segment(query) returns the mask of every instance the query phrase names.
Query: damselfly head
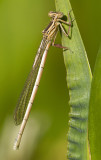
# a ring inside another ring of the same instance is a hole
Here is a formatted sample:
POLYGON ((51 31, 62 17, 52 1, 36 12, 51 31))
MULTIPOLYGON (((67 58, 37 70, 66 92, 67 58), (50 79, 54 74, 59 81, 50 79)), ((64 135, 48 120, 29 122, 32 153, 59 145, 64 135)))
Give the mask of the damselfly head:
POLYGON ((54 18, 56 15, 57 17, 58 18, 62 18, 63 17, 63 13, 61 12, 56 12, 50 11, 48 14, 49 17, 54 18))

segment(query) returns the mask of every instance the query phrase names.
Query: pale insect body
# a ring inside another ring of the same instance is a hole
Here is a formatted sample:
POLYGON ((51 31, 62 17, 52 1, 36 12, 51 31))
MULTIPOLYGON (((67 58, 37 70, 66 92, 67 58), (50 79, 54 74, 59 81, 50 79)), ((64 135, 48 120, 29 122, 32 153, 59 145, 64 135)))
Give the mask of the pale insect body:
MULTIPOLYGON (((42 74, 45 62, 48 50, 51 44, 57 47, 62 48, 67 48, 62 46, 54 44, 55 40, 58 31, 58 27, 59 25, 63 32, 63 33, 65 32, 63 28, 61 27, 62 25, 61 23, 67 24, 67 25, 71 26, 71 22, 67 22, 61 19, 63 17, 63 13, 59 12, 52 12, 52 11, 48 14, 50 18, 51 16, 51 21, 47 27, 42 31, 43 35, 43 38, 41 42, 40 46, 36 55, 35 60, 33 64, 32 69, 28 77, 21 95, 16 108, 14 116, 15 124, 17 125, 21 123, 22 122, 18 136, 14 144, 14 149, 20 148, 19 147, 21 140, 22 135, 27 121, 28 119, 31 108, 36 94, 40 81, 42 74), (52 41, 53 39, 53 43, 52 41), (27 110, 26 108, 27 106, 27 110)), ((68 34, 66 33, 65 34, 68 38, 68 34)))

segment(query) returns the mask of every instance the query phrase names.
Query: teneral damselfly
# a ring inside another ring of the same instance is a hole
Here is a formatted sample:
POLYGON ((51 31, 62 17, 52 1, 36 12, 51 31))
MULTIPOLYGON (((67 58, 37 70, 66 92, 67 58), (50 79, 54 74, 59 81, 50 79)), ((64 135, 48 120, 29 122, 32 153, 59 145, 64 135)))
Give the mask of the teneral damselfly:
POLYGON ((32 69, 28 77, 23 90, 20 97, 17 105, 15 111, 14 116, 15 124, 18 125, 22 122, 19 133, 18 134, 17 138, 14 144, 14 149, 18 149, 20 144, 22 135, 26 124, 28 119, 31 108, 37 91, 39 85, 43 70, 47 54, 49 48, 51 44, 54 46, 61 48, 63 48, 67 49, 67 48, 57 44, 54 44, 55 40, 59 28, 59 26, 61 30, 68 38, 70 27, 71 27, 71 23, 69 13, 68 16, 69 22, 62 20, 63 16, 64 16, 62 12, 55 12, 51 11, 50 13, 49 11, 49 17, 51 17, 51 20, 48 26, 44 29, 42 33, 43 33, 43 38, 40 45, 36 55, 34 63, 32 67, 32 69), (67 34, 65 31, 62 25, 62 23, 63 23, 69 26, 67 34))

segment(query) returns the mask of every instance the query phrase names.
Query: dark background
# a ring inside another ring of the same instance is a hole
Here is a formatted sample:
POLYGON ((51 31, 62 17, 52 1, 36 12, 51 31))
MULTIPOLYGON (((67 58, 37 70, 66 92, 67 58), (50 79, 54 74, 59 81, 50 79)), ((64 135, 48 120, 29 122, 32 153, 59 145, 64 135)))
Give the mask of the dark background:
MULTIPOLYGON (((25 81, 33 63, 34 59, 36 53, 42 38, 42 30, 48 25, 49 21, 48 12, 51 11, 55 11, 55 2, 52 0, 37 0, 39 1, 31 0, 0 0, 0 74, 0 140, 0 159, 4 160, 9 159, 23 159, 30 160, 28 159, 41 160, 48 160, 52 159, 55 160, 66 159, 67 145, 67 140, 66 142, 68 127, 68 118, 69 106, 68 104, 69 100, 67 87, 66 80, 66 75, 62 52, 62 50, 57 48, 51 47, 48 53, 44 71, 38 91, 34 103, 27 126, 25 130, 24 135, 19 152, 12 151, 13 143, 20 127, 15 127, 13 121, 13 114, 18 98, 23 87, 25 81)), ((71 3, 76 19, 86 50, 92 72, 93 72, 95 62, 101 38, 101 0, 84 1, 78 0, 75 1, 71 0, 71 3)), ((59 34, 57 38, 57 43, 61 43, 59 34)))

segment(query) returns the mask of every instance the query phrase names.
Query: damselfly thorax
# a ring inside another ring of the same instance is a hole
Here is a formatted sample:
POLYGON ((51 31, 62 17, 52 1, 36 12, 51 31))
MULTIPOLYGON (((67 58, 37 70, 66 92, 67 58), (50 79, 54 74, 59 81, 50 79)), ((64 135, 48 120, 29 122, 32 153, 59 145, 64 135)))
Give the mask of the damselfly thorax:
POLYGON ((55 36, 57 34, 59 23, 60 25, 60 18, 64 17, 63 16, 63 13, 59 12, 55 13, 57 12, 49 12, 49 14, 48 14, 51 18, 51 20, 48 26, 42 31, 43 35, 43 37, 44 37, 51 41, 55 36))
POLYGON ((42 31, 43 35, 43 38, 45 38, 50 41, 53 39, 54 43, 55 41, 55 40, 59 27, 59 25, 64 34, 68 37, 68 33, 66 33, 62 25, 62 23, 66 24, 70 26, 71 26, 70 15, 68 14, 69 15, 68 19, 69 17, 69 22, 67 22, 63 20, 62 21, 63 16, 64 16, 62 12, 56 12, 50 11, 48 15, 49 15, 50 18, 51 16, 51 20, 48 26, 42 31))

